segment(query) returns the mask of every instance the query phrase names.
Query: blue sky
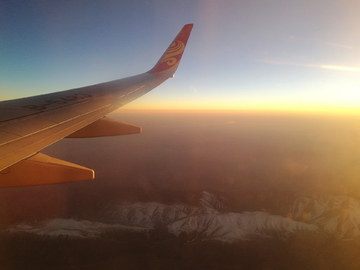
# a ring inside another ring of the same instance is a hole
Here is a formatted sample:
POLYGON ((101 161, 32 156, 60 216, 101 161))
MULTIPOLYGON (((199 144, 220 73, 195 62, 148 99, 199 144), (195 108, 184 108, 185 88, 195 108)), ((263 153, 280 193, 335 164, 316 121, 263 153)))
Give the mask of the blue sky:
POLYGON ((299 1, 261 0, 243 1, 239 0, 218 1, 212 0, 190 1, 167 1, 163 0, 149 1, 86 1, 75 0, 71 1, 0 1, 0 100, 9 99, 75 88, 133 75, 146 71, 152 67, 184 24, 194 22, 194 28, 175 78, 168 81, 140 99, 128 105, 129 109, 205 109, 306 110, 355 110, 360 107, 360 32, 357 28, 360 23, 360 2, 335 0, 299 1))

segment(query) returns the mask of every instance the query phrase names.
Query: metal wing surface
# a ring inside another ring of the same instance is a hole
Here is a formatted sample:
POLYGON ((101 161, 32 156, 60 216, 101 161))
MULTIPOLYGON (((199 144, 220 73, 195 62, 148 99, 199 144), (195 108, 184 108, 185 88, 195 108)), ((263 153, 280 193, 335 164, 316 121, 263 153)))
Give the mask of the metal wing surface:
POLYGON ((0 187, 35 185, 88 180, 94 178, 94 172, 90 169, 46 156, 37 152, 45 147, 65 137, 90 137, 111 136, 138 133, 142 130, 138 127, 116 121, 104 116, 109 113, 145 94, 165 81, 175 73, 183 53, 193 25, 189 24, 184 26, 177 36, 155 66, 149 71, 135 76, 90 86, 54 93, 19 99, 0 102, 0 187))

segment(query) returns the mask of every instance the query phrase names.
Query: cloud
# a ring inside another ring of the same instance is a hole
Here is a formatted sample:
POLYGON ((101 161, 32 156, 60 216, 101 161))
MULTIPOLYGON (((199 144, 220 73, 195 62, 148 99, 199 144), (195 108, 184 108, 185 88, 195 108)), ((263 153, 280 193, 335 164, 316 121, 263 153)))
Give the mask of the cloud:
POLYGON ((327 69, 343 71, 349 71, 356 72, 360 72, 360 68, 349 67, 339 66, 332 66, 326 65, 322 65, 318 67, 321 67, 319 68, 327 69))
POLYGON ((326 44, 330 46, 335 47, 346 49, 353 49, 353 46, 351 46, 343 44, 333 43, 329 42, 325 42, 326 44))
POLYGON ((360 68, 358 67, 349 67, 333 65, 321 65, 305 64, 299 63, 283 62, 267 60, 260 60, 256 62, 260 62, 265 63, 276 65, 281 65, 296 66, 314 68, 327 69, 341 71, 360 72, 360 68))
POLYGON ((282 161, 283 168, 284 170, 292 175, 300 175, 304 173, 309 167, 307 164, 304 164, 296 161, 289 157, 282 161))
POLYGON ((292 35, 292 36, 289 37, 289 41, 291 42, 295 42, 298 38, 297 37, 292 35))
POLYGON ((199 92, 198 91, 197 88, 196 88, 193 86, 191 84, 189 88, 195 93, 199 92))

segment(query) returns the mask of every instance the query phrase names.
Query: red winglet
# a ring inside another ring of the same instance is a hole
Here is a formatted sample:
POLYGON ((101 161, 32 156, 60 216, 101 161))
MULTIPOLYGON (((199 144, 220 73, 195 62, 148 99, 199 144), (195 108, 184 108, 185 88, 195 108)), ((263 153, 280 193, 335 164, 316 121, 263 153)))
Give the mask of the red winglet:
POLYGON ((194 24, 186 24, 182 29, 171 44, 157 63, 148 73, 168 72, 170 76, 174 74, 178 66, 180 61, 186 45, 192 29, 194 24))

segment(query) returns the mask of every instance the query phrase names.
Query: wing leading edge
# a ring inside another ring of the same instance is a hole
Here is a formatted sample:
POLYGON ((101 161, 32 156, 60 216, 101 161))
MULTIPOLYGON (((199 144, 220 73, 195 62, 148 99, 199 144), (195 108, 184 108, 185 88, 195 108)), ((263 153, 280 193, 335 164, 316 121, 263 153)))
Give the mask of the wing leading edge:
POLYGON ((154 67, 147 72, 135 76, 99 84, 50 94, 0 102, 0 187, 22 186, 90 180, 94 178, 94 174, 92 170, 78 165, 48 157, 37 152, 45 147, 65 137, 88 137, 111 136, 140 133, 142 128, 109 119, 105 115, 145 94, 173 76, 178 66, 192 29, 193 25, 189 24, 184 26, 177 36, 154 67))

